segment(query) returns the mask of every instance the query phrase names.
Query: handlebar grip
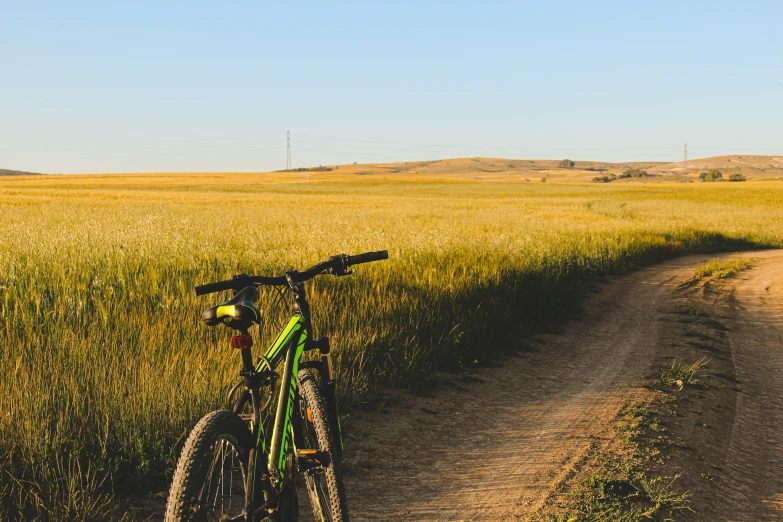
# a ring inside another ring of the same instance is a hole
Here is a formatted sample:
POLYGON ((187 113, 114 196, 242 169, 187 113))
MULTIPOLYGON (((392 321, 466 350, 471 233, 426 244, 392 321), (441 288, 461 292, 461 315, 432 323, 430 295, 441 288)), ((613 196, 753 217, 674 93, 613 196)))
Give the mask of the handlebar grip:
POLYGON ((201 285, 195 287, 195 292, 196 296, 199 296, 216 292, 225 290, 229 290, 233 288, 234 282, 230 280, 226 280, 228 281, 223 281, 201 285))
POLYGON ((347 256, 346 264, 349 266, 358 264, 384 260, 388 259, 388 251, 384 250, 383 251, 369 252, 353 256, 347 256))

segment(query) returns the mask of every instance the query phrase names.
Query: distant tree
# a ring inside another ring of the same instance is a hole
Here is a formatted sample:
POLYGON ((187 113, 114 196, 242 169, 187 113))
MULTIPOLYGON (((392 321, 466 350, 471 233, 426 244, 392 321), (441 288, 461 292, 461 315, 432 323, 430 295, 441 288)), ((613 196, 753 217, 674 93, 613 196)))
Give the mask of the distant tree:
POLYGON ((740 174, 733 174, 729 176, 728 181, 731 182, 742 182, 746 181, 746 177, 740 174))
POLYGON ((705 182, 710 182, 723 181, 723 177, 721 172, 716 169, 712 169, 707 172, 703 172, 699 175, 699 179, 705 182))
POLYGON ((559 167, 562 168, 572 168, 575 166, 575 162, 569 159, 564 159, 559 163, 559 167))

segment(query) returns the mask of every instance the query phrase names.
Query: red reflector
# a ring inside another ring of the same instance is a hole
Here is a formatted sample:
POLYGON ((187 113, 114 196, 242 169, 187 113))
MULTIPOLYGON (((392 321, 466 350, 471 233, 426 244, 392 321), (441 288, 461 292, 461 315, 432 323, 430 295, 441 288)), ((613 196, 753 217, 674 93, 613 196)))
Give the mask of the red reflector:
POLYGON ((232 336, 232 346, 237 349, 250 349, 253 345, 253 340, 251 336, 247 335, 243 336, 232 336))

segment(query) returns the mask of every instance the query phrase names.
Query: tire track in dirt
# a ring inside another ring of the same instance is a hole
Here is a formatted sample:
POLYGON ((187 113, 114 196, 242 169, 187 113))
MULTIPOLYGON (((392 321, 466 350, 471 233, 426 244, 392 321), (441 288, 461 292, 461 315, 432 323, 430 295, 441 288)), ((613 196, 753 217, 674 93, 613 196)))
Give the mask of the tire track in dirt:
POLYGON ((735 372, 739 382, 740 392, 737 396, 734 421, 730 433, 720 434, 728 439, 728 449, 723 466, 725 472, 717 486, 717 494, 710 515, 712 520, 758 521, 763 520, 783 520, 783 257, 778 253, 764 253, 764 255, 748 254, 742 257, 758 258, 753 269, 737 274, 731 322, 732 328, 729 338, 735 372))
POLYGON ((542 504, 597 440, 611 435, 611 423, 619 411, 634 397, 649 372, 663 325, 657 306, 670 298, 674 285, 691 275, 694 267, 705 256, 693 256, 656 265, 612 282, 587 300, 584 313, 569 324, 564 335, 541 335, 542 344, 505 362, 502 367, 480 371, 481 383, 468 384, 463 390, 440 390, 432 397, 408 399, 406 403, 387 412, 358 414, 346 443, 348 462, 354 471, 346 479, 352 520, 527 520, 542 504))

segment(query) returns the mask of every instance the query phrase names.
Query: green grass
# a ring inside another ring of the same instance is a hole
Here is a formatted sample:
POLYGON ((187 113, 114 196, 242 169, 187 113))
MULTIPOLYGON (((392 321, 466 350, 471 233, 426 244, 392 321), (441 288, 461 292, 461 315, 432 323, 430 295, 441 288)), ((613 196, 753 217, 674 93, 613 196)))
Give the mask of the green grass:
POLYGON ((579 511, 579 515, 568 515, 567 520, 574 522, 635 522, 642 520, 667 522, 677 520, 676 515, 689 509, 688 504, 689 494, 677 490, 675 483, 677 477, 666 480, 658 478, 648 478, 640 474, 630 478, 617 478, 612 474, 597 474, 589 477, 580 486, 580 501, 575 508, 579 511))
POLYGON ((674 359, 670 366, 661 368, 660 372, 654 377, 653 384, 661 389, 675 387, 681 390, 686 386, 693 386, 699 382, 698 377, 702 371, 710 361, 705 357, 689 365, 684 364, 674 359))
POLYGON ((738 272, 750 268, 752 265, 751 261, 743 258, 733 258, 735 259, 715 260, 711 260, 697 267, 694 273, 694 279, 701 279, 710 278, 715 279, 721 279, 729 277, 738 272))
POLYGON ((616 436, 613 443, 601 448, 597 442, 581 462, 581 466, 572 482, 566 486, 558 502, 546 506, 536 519, 552 522, 633 522, 641 520, 658 521, 668 521, 677 520, 679 514, 689 510, 690 493, 680 490, 676 482, 679 477, 662 477, 652 469, 663 462, 661 452, 666 438, 660 435, 666 431, 658 417, 661 409, 671 400, 663 395, 633 404, 623 410, 617 417, 616 436))
MULTIPOLYGON (((358 407, 390 388, 415 388, 435 370, 454 371, 490 362, 520 347, 519 337, 568 315, 592 280, 668 257, 690 252, 783 245, 783 188, 750 184, 699 186, 571 186, 369 179, 219 174, 215 175, 55 177, 0 182, 0 373, 0 518, 99 520, 112 505, 111 493, 165 488, 185 435, 200 415, 221 406, 227 388, 237 376, 238 362, 226 329, 209 329, 198 321, 201 310, 228 296, 194 297, 192 287, 239 273, 271 274, 307 266, 333 254, 389 249, 390 261, 361 267, 353 278, 320 278, 309 289, 317 335, 331 335, 343 406, 358 407)), ((257 334, 267 343, 273 333, 265 328, 257 334)))

